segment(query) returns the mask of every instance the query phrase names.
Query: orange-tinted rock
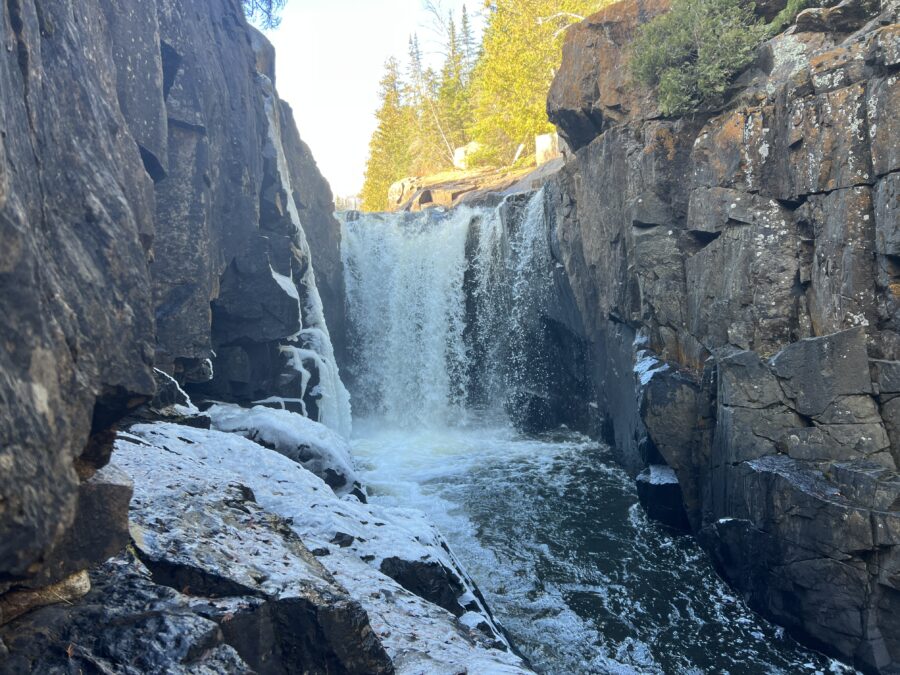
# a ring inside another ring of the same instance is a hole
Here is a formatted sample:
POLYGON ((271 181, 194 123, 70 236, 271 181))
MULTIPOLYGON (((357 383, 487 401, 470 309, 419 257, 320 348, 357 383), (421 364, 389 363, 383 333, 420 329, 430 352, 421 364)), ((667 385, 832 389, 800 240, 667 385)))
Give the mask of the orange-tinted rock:
POLYGON ((570 147, 575 150, 587 144, 611 123, 619 122, 632 116, 653 117, 657 108, 650 96, 629 86, 628 46, 634 38, 638 27, 669 9, 669 0, 623 0, 605 8, 568 30, 563 50, 563 62, 553 81, 547 103, 548 115, 570 147))

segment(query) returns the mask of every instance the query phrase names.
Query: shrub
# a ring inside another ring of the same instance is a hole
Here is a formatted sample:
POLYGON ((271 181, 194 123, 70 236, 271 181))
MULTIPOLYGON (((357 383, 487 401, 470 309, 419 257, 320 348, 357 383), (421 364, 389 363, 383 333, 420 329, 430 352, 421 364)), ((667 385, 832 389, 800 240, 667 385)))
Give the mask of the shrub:
POLYGON ((812 0, 788 0, 786 6, 773 19, 768 27, 768 34, 774 35, 780 32, 792 24, 796 18, 799 12, 813 5, 812 0))
POLYGON ((751 63, 758 45, 767 33, 767 29, 753 13, 753 4, 740 0, 673 0, 672 9, 642 26, 632 46, 631 61, 632 75, 637 83, 655 89, 661 112, 665 115, 678 115, 721 104, 728 87, 738 73, 751 63))

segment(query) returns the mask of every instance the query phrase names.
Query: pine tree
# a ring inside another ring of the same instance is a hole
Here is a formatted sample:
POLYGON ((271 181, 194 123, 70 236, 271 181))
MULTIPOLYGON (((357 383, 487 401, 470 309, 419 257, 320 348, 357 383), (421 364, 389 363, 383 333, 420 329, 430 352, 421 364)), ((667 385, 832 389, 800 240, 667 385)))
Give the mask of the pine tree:
POLYGON ((460 33, 460 47, 462 51, 464 70, 464 80, 467 85, 470 83, 471 75, 478 56, 478 48, 476 44, 473 30, 465 4, 463 4, 461 12, 460 33))
POLYGON ((471 130, 474 137, 484 147, 480 158, 491 163, 506 164, 511 162, 520 144, 524 145, 529 157, 533 152, 535 135, 554 131, 546 115, 546 96, 561 59, 561 47, 567 27, 607 4, 611 0, 493 0, 487 6, 487 15, 481 53, 473 76, 474 124, 471 130))
POLYGON ((381 104, 376 116, 378 123, 369 145, 369 153, 361 195, 363 208, 370 211, 386 210, 388 204, 388 189, 393 182, 409 174, 410 161, 409 136, 411 131, 409 107, 404 105, 403 96, 404 84, 401 77, 399 61, 392 57, 385 63, 385 72, 380 83, 380 96, 381 104))
MULTIPOLYGON (((438 95, 438 105, 443 128, 449 148, 454 149, 468 142, 467 129, 471 122, 471 112, 468 88, 465 81, 465 57, 453 17, 450 14, 447 24, 446 58, 442 69, 438 95)), ((452 161, 452 151, 449 159, 452 161)))

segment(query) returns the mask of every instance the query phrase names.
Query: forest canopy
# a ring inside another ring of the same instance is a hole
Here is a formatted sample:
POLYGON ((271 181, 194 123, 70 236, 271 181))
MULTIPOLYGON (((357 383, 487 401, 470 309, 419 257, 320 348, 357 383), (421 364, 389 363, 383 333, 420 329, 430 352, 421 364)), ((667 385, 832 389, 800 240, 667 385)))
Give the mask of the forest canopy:
POLYGON ((472 20, 465 5, 459 15, 441 12, 439 5, 427 4, 440 34, 439 65, 429 66, 417 35, 411 36, 405 60, 388 59, 380 85, 380 106, 376 114, 377 127, 371 139, 362 194, 362 207, 368 210, 385 210, 389 185, 408 175, 424 175, 452 168, 455 149, 475 142, 470 162, 477 165, 508 166, 533 155, 535 135, 554 131, 546 113, 546 95, 561 60, 561 47, 567 28, 608 4, 611 0, 488 0, 483 6, 483 32, 480 40, 475 39, 472 20))

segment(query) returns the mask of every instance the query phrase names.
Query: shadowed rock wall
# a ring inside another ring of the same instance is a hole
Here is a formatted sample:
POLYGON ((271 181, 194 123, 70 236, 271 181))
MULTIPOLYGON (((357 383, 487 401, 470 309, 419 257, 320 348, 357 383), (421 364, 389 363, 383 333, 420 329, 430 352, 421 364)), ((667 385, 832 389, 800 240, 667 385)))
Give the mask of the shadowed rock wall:
POLYGON ((201 384, 240 401, 268 388, 286 369, 277 344, 300 331, 311 292, 303 278, 312 257, 321 258, 322 299, 337 324, 343 307, 338 227, 331 214, 331 193, 274 89, 274 53, 263 37, 247 25, 239 0, 65 1, 9 0, 0 9, 0 259, 0 578, 0 590, 52 584, 115 552, 127 541, 127 487, 99 470, 109 461, 114 423, 155 394, 154 365, 185 383, 201 384), (287 193, 291 192, 310 245, 289 212, 287 193), (85 547, 99 531, 109 536, 85 547))
POLYGON ((872 672, 891 672, 900 666, 900 439, 898 432, 900 353, 900 263, 898 244, 900 40, 896 3, 843 2, 833 8, 805 10, 795 26, 762 46, 756 63, 738 79, 729 106, 682 119, 663 119, 645 97, 624 85, 628 43, 638 23, 666 9, 663 4, 629 0, 593 16, 570 32, 547 109, 576 155, 549 185, 558 248, 592 347, 592 375, 608 435, 622 464, 639 479, 641 496, 650 511, 697 534, 727 578, 761 611, 809 642, 872 672), (682 498, 672 492, 671 469, 677 477, 682 498))

